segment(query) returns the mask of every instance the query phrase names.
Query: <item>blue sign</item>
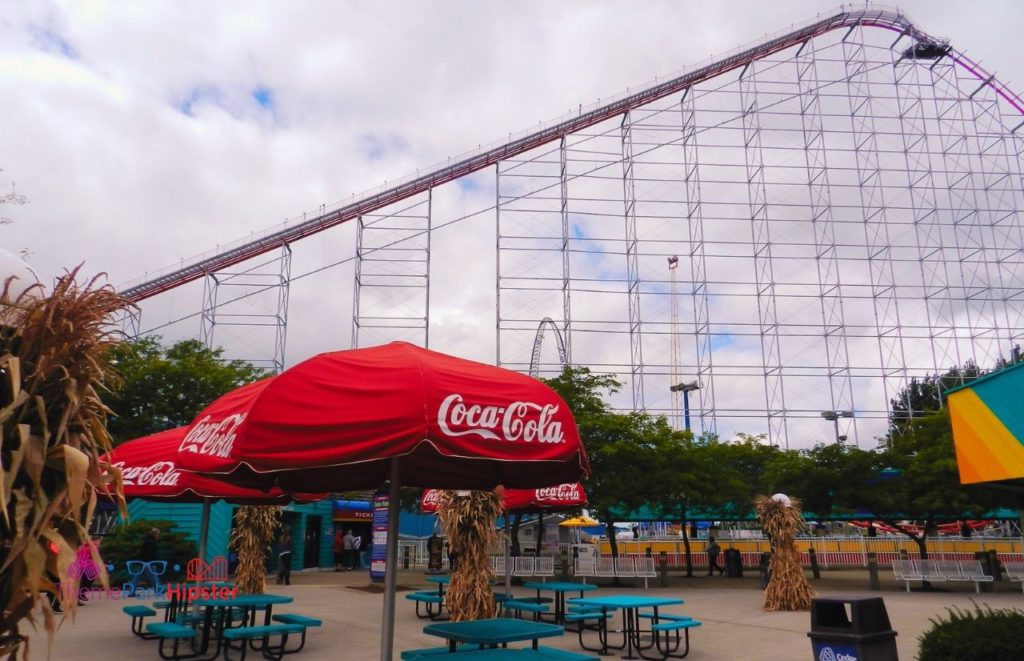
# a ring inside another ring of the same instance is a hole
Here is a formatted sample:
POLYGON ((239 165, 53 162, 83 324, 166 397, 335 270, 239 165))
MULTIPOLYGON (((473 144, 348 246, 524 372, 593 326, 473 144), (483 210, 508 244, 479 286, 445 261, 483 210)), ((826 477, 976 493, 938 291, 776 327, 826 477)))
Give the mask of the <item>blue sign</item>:
POLYGON ((387 554, 389 489, 385 487, 375 493, 373 499, 372 530, 372 541, 370 575, 372 582, 384 582, 386 570, 387 554))
POLYGON ((860 657, 857 654, 857 648, 846 645, 839 645, 826 642, 817 641, 813 641, 813 650, 815 661, 859 661, 860 657))

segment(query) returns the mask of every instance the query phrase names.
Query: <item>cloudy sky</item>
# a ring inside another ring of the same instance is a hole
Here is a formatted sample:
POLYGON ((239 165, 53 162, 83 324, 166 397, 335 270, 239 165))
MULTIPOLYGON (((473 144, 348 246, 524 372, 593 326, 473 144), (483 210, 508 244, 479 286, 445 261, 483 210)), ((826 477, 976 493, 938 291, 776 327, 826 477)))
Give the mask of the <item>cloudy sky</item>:
MULTIPOLYGON (((13 223, 0 227, 0 247, 22 252, 45 280, 81 262, 87 275, 104 271, 118 285, 381 184, 647 82, 836 9, 834 4, 790 1, 756 2, 125 2, 10 2, 0 17, 0 170, 0 193, 15 189, 31 203, 0 212, 13 223)), ((493 216, 484 216, 437 234, 434 258, 463 266, 436 286, 459 294, 437 300, 435 346, 493 362, 494 314, 493 261, 470 259, 467 233, 493 237, 493 216), (479 291, 454 286, 483 282, 479 291)), ((944 37, 1011 85, 1024 79, 1019 49, 1024 3, 1011 1, 978 3, 931 1, 900 5, 927 33, 944 37)), ((347 347, 351 339, 351 267, 340 266, 295 287, 288 343, 288 363, 322 350, 347 347)), ((148 309, 143 324, 173 338, 197 335, 200 292, 195 288, 170 295, 148 309)), ((309 238, 298 250, 293 272, 307 272, 349 257, 350 233, 309 238)), ((494 203, 487 186, 459 186, 441 203, 454 218, 494 203)))

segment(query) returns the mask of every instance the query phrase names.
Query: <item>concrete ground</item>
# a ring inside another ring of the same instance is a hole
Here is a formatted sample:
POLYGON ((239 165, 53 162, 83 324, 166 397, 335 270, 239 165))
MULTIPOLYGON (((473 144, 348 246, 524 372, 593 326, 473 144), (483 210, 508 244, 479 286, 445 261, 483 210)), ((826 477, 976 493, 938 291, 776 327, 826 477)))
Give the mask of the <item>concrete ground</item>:
MULTIPOLYGON (((742 578, 672 576, 668 588, 655 587, 655 579, 649 593, 683 598, 686 605, 671 610, 696 617, 704 626, 692 631, 690 657, 695 660, 755 658, 782 661, 811 658, 809 613, 767 613, 762 610, 763 596, 755 573, 742 578)), ((294 603, 275 612, 294 612, 322 618, 324 627, 310 631, 306 649, 294 659, 319 660, 378 659, 382 595, 357 589, 369 585, 367 572, 308 572, 295 574, 291 586, 268 585, 268 592, 294 596, 294 603)), ((869 592, 865 572, 826 572, 813 584, 821 596, 883 596, 894 629, 901 660, 916 659, 918 636, 930 626, 929 619, 942 615, 949 606, 972 608, 972 604, 1024 608, 1024 596, 1018 583, 996 582, 994 592, 975 594, 973 584, 938 584, 939 590, 928 592, 913 590, 908 594, 885 573, 881 592, 869 592)), ((91 601, 79 609, 74 621, 66 617, 57 633, 50 657, 61 661, 107 659, 157 659, 156 641, 144 641, 130 635, 129 618, 120 611, 124 604, 141 602, 91 601)), ((395 637, 395 659, 401 650, 439 645, 440 640, 421 633, 425 622, 414 617, 414 604, 398 594, 395 637)), ((603 594, 642 592, 643 582, 623 580, 623 587, 611 587, 606 579, 598 580, 603 594)), ((401 573, 398 584, 418 589, 429 589, 421 571, 401 573)), ((46 659, 47 642, 44 634, 36 632, 31 636, 32 659, 46 659)), ((545 645, 579 651, 575 634, 545 641, 545 645)))

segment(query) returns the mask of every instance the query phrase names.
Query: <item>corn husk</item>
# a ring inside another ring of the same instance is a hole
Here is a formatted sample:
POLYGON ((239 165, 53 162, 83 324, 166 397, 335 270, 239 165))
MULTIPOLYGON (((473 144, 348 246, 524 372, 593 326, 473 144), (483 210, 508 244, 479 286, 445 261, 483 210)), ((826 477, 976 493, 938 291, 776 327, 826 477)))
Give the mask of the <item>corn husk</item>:
POLYGON ((265 567, 266 557, 278 526, 280 506, 243 506, 238 509, 235 515, 235 524, 228 547, 238 553, 238 563, 235 580, 235 585, 241 594, 264 594, 266 586, 266 571, 265 567))
MULTIPOLYGON (((49 297, 36 284, 15 297, 10 292, 23 290, 10 279, 0 285, 0 308, 7 310, 0 327, 0 429, 2 436, 3 471, 0 475, 0 528, 4 540, 0 570, 0 658, 28 657, 27 640, 20 632, 19 623, 26 618, 36 628, 41 620, 51 646, 58 623, 44 591, 58 594, 63 609, 73 618, 77 607, 77 585, 68 572, 79 548, 89 542, 88 530, 96 504, 97 490, 112 493, 126 517, 119 473, 99 460, 112 446, 105 426, 108 411, 97 394, 116 379, 104 358, 121 338, 107 324, 129 304, 108 286, 97 286, 97 277, 80 287, 76 282, 77 269, 58 278, 49 297)), ((108 579, 95 545, 89 544, 91 559, 100 570, 100 582, 107 588, 108 579)))
POLYGON ((817 594, 807 581, 794 544, 794 538, 803 526, 799 499, 792 498, 790 507, 767 496, 760 496, 755 501, 755 510, 765 532, 770 536, 773 547, 770 563, 771 578, 765 591, 765 601, 764 610, 769 611, 805 611, 810 609, 811 599, 817 594))
POLYGON ((457 556, 456 570, 452 574, 445 600, 453 622, 493 618, 497 611, 490 585, 493 576, 489 553, 497 538, 495 524, 502 511, 502 498, 491 492, 471 491, 467 496, 460 496, 452 491, 440 491, 437 513, 451 549, 457 556))

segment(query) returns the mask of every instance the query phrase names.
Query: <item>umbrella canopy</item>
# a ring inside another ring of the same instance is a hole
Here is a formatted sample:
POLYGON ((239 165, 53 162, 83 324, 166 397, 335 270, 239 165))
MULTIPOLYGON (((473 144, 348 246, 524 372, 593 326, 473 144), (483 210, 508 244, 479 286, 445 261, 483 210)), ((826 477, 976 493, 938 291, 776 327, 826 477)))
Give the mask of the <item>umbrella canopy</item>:
MULTIPOLYGON (((505 511, 510 513, 527 512, 552 511, 578 508, 586 504, 586 495, 580 483, 568 483, 559 485, 534 489, 505 489, 503 497, 505 511)), ((437 489, 427 489, 422 494, 420 508, 422 513, 432 513, 437 511, 437 489)))
POLYGON ((217 479, 182 470, 177 465, 177 450, 184 437, 188 427, 179 427, 129 441, 118 446, 101 458, 121 471, 125 498, 152 499, 179 502, 201 502, 208 499, 224 499, 241 504, 282 504, 295 500, 299 502, 313 502, 326 498, 328 494, 288 494, 279 489, 264 491, 237 486, 217 479))
POLYGON ((588 473, 587 460, 571 413, 563 400, 545 384, 526 375, 434 352, 399 341, 384 346, 321 354, 274 376, 237 389, 215 401, 197 416, 179 447, 179 464, 187 469, 209 474, 230 474, 229 481, 265 487, 276 485, 288 490, 347 490, 377 487, 387 480, 392 459, 401 458, 402 485, 440 488, 488 490, 500 484, 515 488, 533 488, 577 480, 588 473))
POLYGON ((583 515, 571 518, 561 522, 559 525, 569 527, 587 527, 601 525, 598 521, 591 518, 588 516, 583 515))

